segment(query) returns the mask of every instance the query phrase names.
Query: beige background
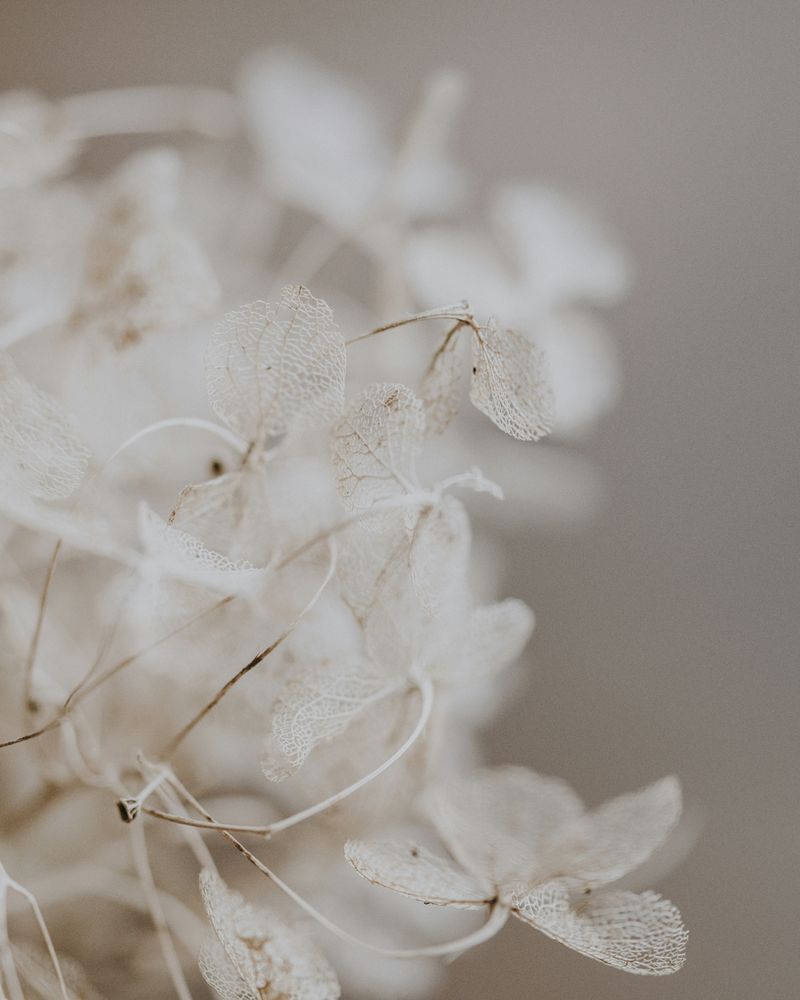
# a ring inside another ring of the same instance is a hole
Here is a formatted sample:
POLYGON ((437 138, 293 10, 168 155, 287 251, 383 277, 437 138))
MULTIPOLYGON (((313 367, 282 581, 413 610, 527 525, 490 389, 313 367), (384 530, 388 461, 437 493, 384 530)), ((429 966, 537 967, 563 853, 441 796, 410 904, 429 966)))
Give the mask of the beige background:
POLYGON ((31 84, 54 95, 106 84, 198 80, 229 84, 238 58, 257 42, 290 41, 367 81, 400 111, 407 106, 422 72, 443 62, 459 63, 472 72, 474 89, 463 147, 484 177, 539 175, 565 180, 599 198, 625 235, 640 269, 635 294, 615 318, 627 374, 623 402, 588 449, 608 474, 610 501, 589 529, 532 537, 517 555, 515 591, 534 603, 540 623, 535 653, 539 675, 493 737, 492 754, 565 775, 593 801, 675 769, 707 819, 704 836, 690 859, 661 888, 680 904, 692 932, 690 960, 682 974, 662 982, 628 977, 579 958, 519 925, 454 965, 449 998, 472 998, 749 1000, 798 996, 798 677, 797 464, 800 285, 798 278, 798 125, 800 10, 796 2, 624 2, 620 0, 377 2, 132 2, 4 0, 0 12, 0 86, 31 84))

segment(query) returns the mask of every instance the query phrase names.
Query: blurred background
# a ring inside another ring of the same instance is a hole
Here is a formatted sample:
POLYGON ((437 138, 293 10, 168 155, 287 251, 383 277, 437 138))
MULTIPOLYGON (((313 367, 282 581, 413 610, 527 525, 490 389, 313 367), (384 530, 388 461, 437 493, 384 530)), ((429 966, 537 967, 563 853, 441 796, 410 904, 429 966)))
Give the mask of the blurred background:
POLYGON ((620 345, 625 381, 621 403, 583 449, 604 472, 606 500, 590 524, 515 537, 507 589, 532 603, 539 621, 532 654, 535 676, 493 730, 488 753, 497 762, 512 760, 568 778, 591 804, 674 770, 682 777, 691 809, 705 820, 701 839, 688 860, 657 887, 680 905, 691 932, 689 962, 681 974, 666 980, 638 979, 585 960, 519 924, 454 964, 445 998, 621 999, 642 997, 743 1000, 795 997, 798 985, 798 711, 800 707, 798 584, 797 441, 800 414, 798 125, 800 13, 796 2, 684 2, 652 4, 611 0, 381 2, 283 0, 220 2, 81 0, 71 3, 6 0, 0 9, 0 89, 30 85, 50 96, 135 83, 203 82, 229 86, 241 57, 259 44, 288 42, 366 83, 398 116, 408 109, 422 74, 446 63, 468 70, 472 87, 459 149, 484 180, 533 176, 566 183, 600 204, 628 244, 638 272, 633 296, 609 318, 620 345))

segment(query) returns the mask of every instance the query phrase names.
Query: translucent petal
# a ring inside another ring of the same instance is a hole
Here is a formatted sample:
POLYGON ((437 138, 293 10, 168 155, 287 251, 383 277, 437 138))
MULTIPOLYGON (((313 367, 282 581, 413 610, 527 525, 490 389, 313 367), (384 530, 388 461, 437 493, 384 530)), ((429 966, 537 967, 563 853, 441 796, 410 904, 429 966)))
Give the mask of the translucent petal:
MULTIPOLYGON (((57 977, 50 957, 45 948, 26 945, 12 946, 14 962, 20 977, 42 1000, 51 1000, 62 997, 57 977)), ((103 1000, 102 995, 92 987, 81 964, 66 956, 58 955, 59 963, 66 986, 69 1000, 103 1000)))
POLYGON ((340 413, 343 405, 346 356, 344 343, 328 305, 301 286, 286 286, 277 303, 253 302, 227 314, 214 333, 206 358, 207 381, 211 403, 218 416, 247 441, 263 444, 269 436, 285 433, 291 426, 322 424, 340 413))
POLYGON ((67 498, 78 488, 85 474, 90 453, 74 431, 66 414, 55 399, 35 387, 21 375, 8 355, 0 354, 0 467, 4 489, 18 490, 34 498, 50 500, 67 498))
POLYGON ((349 223, 358 219, 378 193, 385 179, 389 158, 380 120, 370 101, 339 76, 323 68, 309 58, 288 48, 271 48, 255 55, 246 62, 240 80, 247 123, 268 172, 271 187, 283 197, 339 224, 349 223))
POLYGON ((145 548, 157 564, 174 573, 207 585, 233 589, 253 581, 259 574, 259 570, 246 562, 235 562, 224 556, 207 548, 198 538, 168 524, 143 502, 139 514, 139 534, 145 548))
POLYGON ((280 781, 295 773, 318 743, 334 738, 343 733, 358 714, 398 690, 403 682, 361 661, 342 664, 328 664, 307 671, 289 681, 273 709, 271 738, 267 741, 262 761, 262 769, 269 780, 280 781))
POLYGON ((588 883, 601 884, 616 880, 639 866, 664 842, 679 820, 682 807, 680 783, 675 776, 668 776, 643 789, 622 795, 587 813, 566 826, 559 836, 557 868, 562 872, 588 883))
POLYGON ((426 903, 457 906, 467 908, 479 907, 493 899, 497 893, 490 883, 469 875, 452 862, 433 853, 422 846, 395 841, 367 842, 350 840, 345 846, 345 857, 361 876, 371 882, 426 903))
POLYGON ((644 975, 662 975, 675 972, 684 964, 687 935, 679 912, 673 904, 654 893, 606 892, 581 896, 574 904, 565 883, 555 880, 513 898, 515 913, 522 919, 554 939, 583 954, 621 970, 644 975))
POLYGON ((357 397, 334 428, 332 438, 332 455, 338 493, 345 507, 350 511, 366 510, 378 501, 412 492, 416 484, 415 459, 421 448, 425 425, 425 418, 421 403, 410 389, 402 385, 379 383, 369 387, 357 397))
POLYGON ((70 323, 76 333, 92 332, 122 351, 146 337, 170 332, 205 314, 217 300, 219 289, 212 270, 196 241, 174 218, 179 190, 180 162, 173 150, 155 149, 130 157, 109 180, 90 236, 83 286, 70 323))
POLYGON ((457 331, 447 334, 439 346, 421 383, 419 393, 425 412, 427 432, 431 434, 442 434, 458 413, 461 395, 463 354, 461 348, 463 339, 457 331))
POLYGON ((340 992, 334 971, 324 957, 304 935, 264 908, 257 910, 243 900, 240 894, 229 889, 218 875, 206 869, 200 874, 200 884, 204 905, 215 932, 228 958, 243 981, 258 1000, 337 1000, 340 992))
POLYGON ((473 372, 470 396, 474 405, 489 417, 505 433, 522 440, 537 440, 549 432, 552 422, 553 399, 544 356, 529 339, 512 330, 500 330, 493 321, 473 336, 473 372))
POLYGON ((524 882, 537 873, 543 847, 554 832, 583 812, 583 806, 574 791, 560 779, 541 776, 522 767, 502 767, 480 771, 431 789, 424 797, 425 808, 449 850, 467 871, 501 888, 524 882))
POLYGON ((616 241, 604 229, 589 210, 558 191, 543 185, 505 185, 494 196, 491 214, 494 225, 518 263, 531 316, 539 315, 556 305, 577 302, 588 302, 610 306, 627 292, 630 282, 630 268, 627 258, 616 241))
POLYGON ((36 93, 25 91, 12 91, 0 95, 0 188, 35 184, 63 171, 78 151, 78 145, 70 137, 66 119, 61 109, 36 93))
POLYGON ((453 227, 428 227, 408 236, 406 258, 409 279, 423 306, 434 307, 444 302, 453 302, 467 298, 479 316, 498 314, 507 322, 518 322, 516 303, 518 290, 516 284, 503 268, 498 254, 484 234, 453 227))
POLYGON ((222 1000, 258 1000, 258 996, 247 984, 237 971, 219 940, 211 935, 202 945, 198 958, 198 964, 202 975, 206 982, 222 1000))
POLYGON ((465 638, 457 660, 447 672, 453 681, 459 679, 467 681, 496 676, 514 662, 518 658, 531 636, 534 625, 534 615, 530 608, 520 600, 511 598, 494 604, 475 608, 471 610, 465 638))

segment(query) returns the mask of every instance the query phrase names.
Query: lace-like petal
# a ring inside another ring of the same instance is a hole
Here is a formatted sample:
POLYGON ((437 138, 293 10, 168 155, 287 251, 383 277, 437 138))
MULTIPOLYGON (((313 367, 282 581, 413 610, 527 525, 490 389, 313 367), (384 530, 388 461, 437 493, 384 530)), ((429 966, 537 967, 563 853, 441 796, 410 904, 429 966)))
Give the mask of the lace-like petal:
POLYGON ((474 405, 489 417, 504 432, 518 439, 535 441, 548 433, 552 423, 552 393, 546 370, 545 358, 527 338, 512 330, 500 330, 493 321, 473 337, 473 372, 470 396, 474 405))
POLYGON ((560 835, 559 856, 563 859, 559 867, 565 873, 588 883, 601 884, 616 880, 642 864, 666 839, 680 818, 682 805, 680 784, 675 776, 668 776, 643 789, 620 796, 587 813, 567 826, 560 835))
POLYGON ((258 1000, 258 996, 240 976, 219 940, 212 935, 203 943, 197 960, 202 975, 206 982, 222 1000, 258 1000))
MULTIPOLYGON (((219 876, 205 869, 200 876, 200 884, 204 905, 215 932, 229 960, 238 974, 257 1000, 338 1000, 340 992, 334 971, 324 957, 307 938, 266 909, 257 910, 243 900, 240 894, 229 889, 219 876)), ((221 984, 228 986, 231 977, 224 979, 219 972, 221 984)), ((206 952, 205 962, 213 958, 213 953, 206 952)))
POLYGON ((72 494, 82 482, 88 464, 89 452, 70 425, 69 419, 57 401, 28 382, 18 371, 8 355, 0 354, 0 468, 4 487, 18 490, 32 497, 49 500, 62 499, 72 494))
POLYGON ((362 662, 339 665, 325 665, 289 681, 273 710, 271 740, 267 741, 262 761, 262 769, 269 780, 280 781, 295 773, 318 743, 340 736, 358 714, 398 689, 398 681, 362 662))
POLYGON ((442 434, 458 413, 461 393, 461 371, 463 359, 461 348, 463 342, 459 331, 447 335, 438 348, 424 377, 420 387, 420 396, 425 412, 427 432, 431 434, 442 434))
POLYGON ((537 871, 542 849, 548 837, 570 820, 582 814, 583 807, 575 792, 562 780, 541 776, 522 767, 503 767, 479 771, 430 790, 424 797, 425 808, 449 850, 467 871, 500 887, 523 883, 537 871))
POLYGON ((530 638, 534 627, 534 614, 523 601, 511 598, 494 604, 475 608, 471 611, 462 656, 452 672, 454 676, 472 680, 495 676, 512 664, 519 656, 530 638))
POLYGON ((209 394, 215 413, 247 441, 263 443, 269 436, 283 434, 292 426, 321 424, 340 414, 344 399, 345 347, 329 306, 301 286, 286 286, 277 303, 254 302, 228 313, 213 335, 206 359, 206 368, 209 394))
POLYGON ((679 911, 673 904, 654 893, 606 892, 580 897, 576 904, 571 903, 569 891, 563 882, 553 881, 513 898, 516 915, 552 938, 585 955, 622 970, 643 975, 662 975, 676 972, 684 963, 688 934, 683 925, 679 911))
POLYGON ((376 384, 366 389, 352 404, 333 430, 332 453, 338 493, 345 507, 353 511, 369 509, 376 502, 412 491, 416 482, 415 460, 423 441, 425 419, 421 403, 409 388, 398 384, 376 384))
POLYGON ((349 841, 345 846, 345 857, 361 876, 371 882, 426 903, 471 908, 480 907, 494 898, 495 890, 489 883, 472 877, 452 862, 420 846, 396 841, 377 842, 349 841))

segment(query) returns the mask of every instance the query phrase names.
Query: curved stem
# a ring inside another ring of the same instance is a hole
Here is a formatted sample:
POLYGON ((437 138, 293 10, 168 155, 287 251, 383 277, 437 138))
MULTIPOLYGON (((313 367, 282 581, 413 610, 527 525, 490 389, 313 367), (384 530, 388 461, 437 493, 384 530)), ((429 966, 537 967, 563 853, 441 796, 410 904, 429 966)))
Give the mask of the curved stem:
POLYGON ((255 656, 223 685, 210 701, 172 738, 162 751, 160 758, 166 761, 171 757, 183 741, 201 720, 211 712, 237 683, 276 649, 294 630, 299 623, 318 601, 331 579, 335 570, 336 560, 336 546, 335 539, 331 538, 329 542, 330 555, 329 566, 324 579, 308 603, 294 620, 275 641, 255 656))
POLYGON ((399 320, 382 325, 356 337, 347 340, 344 345, 349 346, 385 332, 418 322, 431 319, 451 319, 457 321, 457 325, 472 325, 474 320, 469 310, 469 304, 465 301, 454 304, 416 313, 399 320))
POLYGON ((239 124, 238 108, 234 97, 224 91, 205 86, 145 86, 110 89, 70 96, 61 102, 70 127, 79 139, 113 135, 189 131, 195 131, 209 138, 223 140, 235 134, 239 124))
POLYGON ((432 683, 427 678, 420 681, 419 686, 421 697, 420 713, 413 730, 401 746, 377 767, 355 782, 324 800, 288 817, 265 826, 228 824, 205 820, 194 820, 189 817, 170 813, 144 806, 142 811, 157 818, 181 825, 204 829, 258 835, 267 837, 296 825, 323 812, 347 798, 374 780, 387 770, 411 749, 423 732, 430 716, 434 700, 434 691, 432 683))
POLYGON ((186 427, 207 431, 218 436, 242 455, 246 453, 249 446, 240 437, 221 425, 207 419, 186 417, 187 418, 170 418, 159 421, 142 428, 127 439, 106 459, 99 471, 101 471, 121 454, 137 442, 153 433, 175 427, 186 427))
MULTIPOLYGON (((510 914, 509 908, 498 902, 493 904, 487 921, 475 931, 461 938, 441 944, 414 949, 388 949, 364 941, 340 927, 324 915, 280 878, 228 831, 220 830, 221 834, 252 864, 307 914, 341 940, 386 957, 403 958, 434 957, 460 953, 493 937, 505 924, 510 914)), ((202 816, 210 822, 214 822, 213 818, 187 790, 173 774, 168 780, 182 797, 202 816)))
POLYGON ((43 938, 52 964, 54 968, 63 1000, 69 1000, 67 989, 58 958, 48 929, 35 895, 23 886, 11 879, 6 874, 7 884, 26 900, 31 907, 43 938))

